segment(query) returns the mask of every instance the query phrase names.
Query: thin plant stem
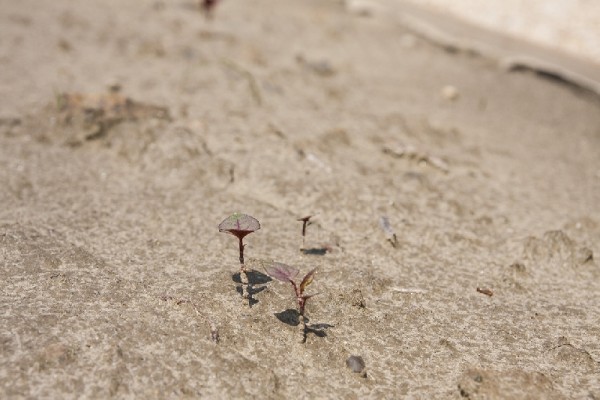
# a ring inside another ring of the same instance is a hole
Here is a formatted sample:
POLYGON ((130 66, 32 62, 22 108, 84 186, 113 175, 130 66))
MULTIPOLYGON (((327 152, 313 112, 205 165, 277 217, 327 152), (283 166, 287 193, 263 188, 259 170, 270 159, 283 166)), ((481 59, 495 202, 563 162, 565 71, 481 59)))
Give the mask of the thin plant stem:
POLYGON ((303 220, 302 233, 302 245, 301 250, 303 250, 305 249, 305 245, 306 229, 308 222, 308 220, 303 220))
POLYGON ((244 261, 244 254, 243 256, 244 249, 243 238, 239 238, 239 248, 240 254, 239 258, 240 264, 240 276, 242 296, 245 303, 249 299, 249 295, 248 284, 249 282, 244 261))
POLYGON ((243 238, 240 237, 239 240, 239 260, 241 265, 243 266, 244 264, 244 249, 243 238))
POLYGON ((294 282, 292 282, 295 290, 296 290, 297 294, 298 311, 299 317, 299 330, 301 334, 301 338, 300 343, 306 343, 306 319, 304 314, 305 308, 305 300, 302 296, 298 291, 297 287, 294 282))
POLYGON ((311 217, 312 216, 309 216, 298 219, 297 220, 297 221, 301 221, 303 223, 302 228, 302 244, 300 249, 302 252, 305 248, 305 241, 307 226, 309 225, 309 221, 311 217))
POLYGON ((304 315, 300 313, 299 318, 299 324, 298 324, 301 335, 300 343, 305 343, 306 341, 306 319, 304 315))

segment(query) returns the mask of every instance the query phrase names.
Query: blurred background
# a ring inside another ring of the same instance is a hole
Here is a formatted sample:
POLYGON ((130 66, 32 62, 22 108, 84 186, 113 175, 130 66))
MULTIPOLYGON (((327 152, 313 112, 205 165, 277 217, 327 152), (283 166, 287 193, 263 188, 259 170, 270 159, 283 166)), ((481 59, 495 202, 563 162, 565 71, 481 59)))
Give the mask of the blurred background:
MULTIPOLYGON (((592 0, 506 0, 498 1, 462 0, 409 0, 407 1, 439 12, 446 13, 488 29, 508 34, 550 48, 557 49, 600 64, 600 1, 592 0)), ((403 3, 408 0, 391 0, 403 3)))

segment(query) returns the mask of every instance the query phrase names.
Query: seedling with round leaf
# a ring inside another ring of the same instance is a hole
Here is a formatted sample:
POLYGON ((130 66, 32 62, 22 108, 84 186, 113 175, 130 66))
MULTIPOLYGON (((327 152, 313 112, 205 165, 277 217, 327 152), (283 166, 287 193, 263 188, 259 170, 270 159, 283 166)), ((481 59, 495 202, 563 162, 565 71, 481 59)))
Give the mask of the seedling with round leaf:
POLYGON ((258 220, 251 216, 239 213, 234 213, 221 222, 218 227, 220 232, 224 232, 232 235, 238 238, 239 250, 240 274, 240 279, 242 283, 242 294, 244 299, 249 299, 249 293, 247 289, 248 281, 247 272, 244 261, 244 251, 245 245, 243 242, 244 237, 260 229, 260 224, 258 220))
POLYGON ((308 295, 304 293, 306 288, 312 283, 317 269, 315 268, 308 272, 298 285, 295 279, 299 272, 297 268, 281 263, 275 262, 270 266, 265 267, 266 273, 273 278, 283 282, 289 282, 293 288, 296 300, 300 322, 299 326, 302 334, 302 342, 306 341, 306 326, 305 309, 307 301, 317 293, 308 295))

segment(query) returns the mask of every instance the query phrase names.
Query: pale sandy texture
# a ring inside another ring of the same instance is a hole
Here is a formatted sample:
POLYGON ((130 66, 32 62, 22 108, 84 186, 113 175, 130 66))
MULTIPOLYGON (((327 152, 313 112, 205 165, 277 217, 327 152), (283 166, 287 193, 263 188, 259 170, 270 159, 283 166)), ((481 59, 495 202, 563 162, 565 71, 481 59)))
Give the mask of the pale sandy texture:
POLYGON ((364 18, 346 12, 340 2, 282 0, 224 1, 212 22, 205 21, 192 1, 1 1, 0 25, 0 399, 52 398, 369 399, 425 398, 440 399, 600 399, 600 208, 600 103, 597 97, 535 74, 501 71, 493 61, 467 53, 446 51, 419 38, 398 23, 376 17, 364 18), (319 267, 311 292, 321 292, 306 305, 311 331, 305 344, 299 343, 290 288, 258 273, 273 260, 296 266, 303 272, 319 267), (218 232, 217 225, 234 210, 258 217, 263 228, 244 239, 256 304, 247 308, 236 290, 238 249, 235 237, 218 232), (326 255, 302 255, 299 216, 316 214, 306 245, 326 255), (345 366, 349 355, 362 356, 366 365, 366 379, 345 366), (394 249, 378 223, 385 214, 398 239, 394 249), (121 84, 121 94, 104 95, 107 84, 121 84), (81 97, 55 96, 64 91, 94 95, 81 97))
MULTIPOLYGON (((600 2, 587 0, 494 0, 490 1, 470 0, 408 0, 415 4, 432 8, 438 11, 450 14, 491 30, 511 35, 553 49, 569 53, 596 63, 600 66, 600 2)), ((393 1, 407 1, 405 0, 389 0, 393 1)))

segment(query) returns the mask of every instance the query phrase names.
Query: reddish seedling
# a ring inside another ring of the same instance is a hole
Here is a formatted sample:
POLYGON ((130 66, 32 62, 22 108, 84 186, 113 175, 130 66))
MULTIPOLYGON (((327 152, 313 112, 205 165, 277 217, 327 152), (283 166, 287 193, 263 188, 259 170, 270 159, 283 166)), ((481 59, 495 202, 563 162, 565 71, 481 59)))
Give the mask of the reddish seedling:
POLYGON ((243 242, 244 237, 260 229, 260 224, 258 220, 248 215, 239 213, 234 213, 221 222, 218 227, 220 232, 228 233, 238 238, 239 247, 240 279, 242 283, 242 294, 244 299, 249 299, 249 292, 247 287, 248 283, 248 279, 247 272, 244 261, 244 251, 245 245, 243 242))
POLYGON ((305 289, 313 282, 316 271, 316 268, 310 271, 303 277, 302 281, 298 284, 295 279, 299 272, 297 268, 280 263, 275 262, 272 266, 265 267, 266 273, 273 278, 283 282, 289 282, 293 288, 296 299, 300 322, 299 326, 302 334, 302 342, 306 341, 306 326, 305 309, 307 301, 317 294, 308 295, 304 294, 305 289))
POLYGON ((330 245, 326 244, 316 247, 306 248, 306 244, 307 228, 313 223, 311 219, 315 216, 309 215, 304 217, 296 219, 297 221, 302 222, 302 230, 301 232, 302 236, 302 240, 300 248, 301 252, 308 255, 324 255, 329 252, 333 251, 333 249, 330 245))
POLYGON ((258 220, 251 216, 239 213, 234 213, 221 222, 218 227, 220 232, 225 232, 237 237, 239 241, 239 260, 241 265, 244 265, 244 249, 243 238, 249 234, 254 232, 260 229, 260 224, 258 220))
POLYGON ((297 221, 302 222, 302 244, 300 250, 304 252, 305 246, 305 240, 307 228, 311 223, 310 220, 312 217, 312 215, 310 215, 302 218, 298 218, 297 221))

